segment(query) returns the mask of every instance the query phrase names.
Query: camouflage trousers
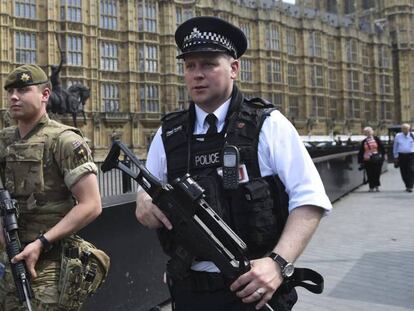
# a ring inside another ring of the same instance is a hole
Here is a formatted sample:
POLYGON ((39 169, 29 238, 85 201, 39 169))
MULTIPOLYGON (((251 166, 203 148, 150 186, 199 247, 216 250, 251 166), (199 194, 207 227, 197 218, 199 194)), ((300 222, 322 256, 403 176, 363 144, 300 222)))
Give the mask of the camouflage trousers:
MULTIPOLYGON (((32 311, 76 311, 64 308, 58 304, 59 297, 58 286, 60 271, 60 260, 39 260, 36 266, 37 278, 31 280, 31 286, 35 297, 31 299, 32 311)), ((5 264, 7 256, 4 252, 0 252, 0 262, 6 265, 5 275, 0 280, 0 311, 27 311, 28 309, 25 303, 22 306, 17 297, 13 278, 9 264, 5 264)))

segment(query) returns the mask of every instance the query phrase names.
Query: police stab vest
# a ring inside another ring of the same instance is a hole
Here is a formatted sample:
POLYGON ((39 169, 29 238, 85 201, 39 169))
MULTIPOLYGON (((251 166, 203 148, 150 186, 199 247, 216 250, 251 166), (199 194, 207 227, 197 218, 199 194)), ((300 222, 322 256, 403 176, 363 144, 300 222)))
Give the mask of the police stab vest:
MULTIPOLYGON (((288 214, 288 199, 282 183, 277 176, 271 176, 261 177, 257 154, 260 130, 265 119, 274 109, 273 105, 259 98, 248 100, 234 87, 231 101, 224 128, 221 133, 205 135, 192 135, 195 118, 194 104, 191 104, 189 110, 174 113, 164 116, 162 124, 162 136, 167 158, 167 169, 169 182, 188 173, 205 189, 206 199, 212 207, 241 238, 246 242, 249 251, 248 256, 253 259, 261 257, 275 246, 284 227, 288 214), (225 143, 237 146, 240 154, 240 163, 246 166, 249 182, 239 184, 238 190, 233 191, 223 190, 222 179, 217 172, 217 168, 222 166, 221 160, 223 147, 225 143)), ((167 253, 174 253, 175 244, 171 235, 160 233, 160 238, 162 246, 167 253)))

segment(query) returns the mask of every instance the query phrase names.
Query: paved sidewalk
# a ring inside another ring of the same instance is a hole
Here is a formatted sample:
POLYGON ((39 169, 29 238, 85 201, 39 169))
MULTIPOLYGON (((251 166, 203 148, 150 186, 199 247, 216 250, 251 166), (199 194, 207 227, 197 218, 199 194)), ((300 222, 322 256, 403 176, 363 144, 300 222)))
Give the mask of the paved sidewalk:
POLYGON ((300 300, 293 311, 403 311, 414 310, 414 193, 407 193, 398 170, 389 165, 386 173, 381 176, 382 186, 379 193, 369 193, 367 185, 363 186, 336 202, 332 214, 324 218, 317 232, 305 252, 296 265, 313 268, 325 276, 325 292, 321 295, 314 295, 303 289, 299 289, 300 300))
MULTIPOLYGON (((407 193, 398 171, 388 164, 388 171, 381 176, 381 192, 368 193, 368 185, 362 186, 339 200, 334 205, 334 210, 329 216, 324 218, 313 239, 296 265, 300 267, 306 267, 314 269, 321 273, 325 279, 325 289, 323 294, 316 295, 298 287, 299 301, 292 311, 414 311, 414 193, 407 193)), ((166 306, 165 311, 172 310, 166 306)))

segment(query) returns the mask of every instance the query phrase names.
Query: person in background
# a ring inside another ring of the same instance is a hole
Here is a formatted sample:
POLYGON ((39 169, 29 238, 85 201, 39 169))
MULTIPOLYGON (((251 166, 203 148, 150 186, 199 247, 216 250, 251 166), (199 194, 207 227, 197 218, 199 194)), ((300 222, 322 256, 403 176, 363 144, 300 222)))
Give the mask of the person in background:
POLYGON ((407 192, 413 192, 414 176, 414 136, 411 132, 411 128, 409 124, 405 123, 401 127, 401 132, 396 135, 394 141, 393 147, 394 163, 396 167, 400 166, 400 172, 403 180, 406 187, 407 192))
POLYGON ((374 130, 370 127, 365 127, 363 132, 366 137, 361 143, 359 150, 358 157, 358 161, 363 168, 365 168, 367 176, 369 187, 369 192, 379 191, 381 170, 383 162, 385 158, 385 149, 382 143, 378 137, 374 135, 374 130))

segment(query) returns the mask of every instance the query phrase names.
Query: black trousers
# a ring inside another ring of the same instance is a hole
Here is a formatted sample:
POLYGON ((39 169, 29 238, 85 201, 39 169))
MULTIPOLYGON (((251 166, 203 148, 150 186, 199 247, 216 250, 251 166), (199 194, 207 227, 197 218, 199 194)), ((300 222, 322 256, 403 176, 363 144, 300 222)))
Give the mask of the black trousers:
POLYGON ((406 188, 411 189, 413 188, 414 180, 414 153, 399 153, 398 161, 400 168, 401 175, 406 187, 406 188))
MULTIPOLYGON (((196 272, 192 271, 190 276, 183 280, 168 280, 170 292, 172 299, 172 311, 256 311, 255 306, 258 302, 251 304, 245 304, 234 293, 230 291, 228 284, 222 280, 220 275, 216 273, 196 272)), ((297 300, 297 295, 294 289, 288 293, 274 296, 269 303, 275 310, 282 311, 290 311, 297 300)))
POLYGON ((364 164, 366 170, 368 183, 370 189, 381 186, 380 185, 380 178, 382 166, 383 162, 377 162, 365 161, 364 164))

